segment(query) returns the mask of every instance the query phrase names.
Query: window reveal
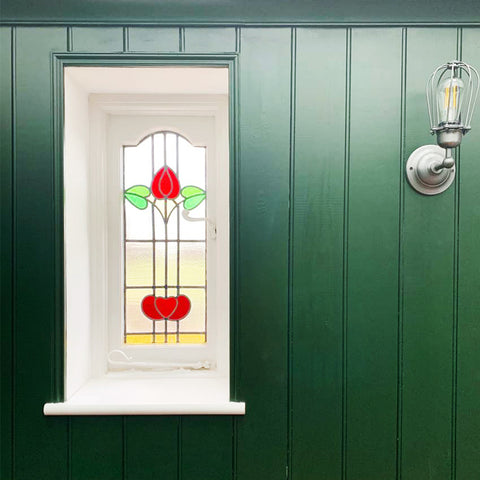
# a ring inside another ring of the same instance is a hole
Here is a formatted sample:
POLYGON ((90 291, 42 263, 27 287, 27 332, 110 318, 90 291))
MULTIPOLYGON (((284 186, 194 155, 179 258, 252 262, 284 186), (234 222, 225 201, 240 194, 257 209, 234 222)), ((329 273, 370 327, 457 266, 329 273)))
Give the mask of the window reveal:
POLYGON ((158 132, 145 138, 136 146, 123 146, 124 214, 124 344, 153 344, 205 343, 207 339, 206 294, 206 152, 204 147, 195 147, 183 137, 173 132, 158 132), (195 217, 189 213, 195 209, 195 217))

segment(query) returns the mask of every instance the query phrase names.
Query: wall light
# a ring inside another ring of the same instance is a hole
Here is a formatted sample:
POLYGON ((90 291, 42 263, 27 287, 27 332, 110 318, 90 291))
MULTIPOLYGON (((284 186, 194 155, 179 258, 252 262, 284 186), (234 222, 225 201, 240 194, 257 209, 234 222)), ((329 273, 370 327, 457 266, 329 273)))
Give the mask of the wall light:
POLYGON ((461 144, 462 138, 471 128, 470 124, 479 88, 479 75, 476 69, 462 61, 451 61, 437 68, 431 75, 426 87, 426 95, 432 135, 436 133, 438 145, 425 145, 415 150, 409 157, 406 167, 408 181, 415 190, 426 195, 436 195, 446 190, 451 184, 455 177, 455 163, 451 150, 461 144))

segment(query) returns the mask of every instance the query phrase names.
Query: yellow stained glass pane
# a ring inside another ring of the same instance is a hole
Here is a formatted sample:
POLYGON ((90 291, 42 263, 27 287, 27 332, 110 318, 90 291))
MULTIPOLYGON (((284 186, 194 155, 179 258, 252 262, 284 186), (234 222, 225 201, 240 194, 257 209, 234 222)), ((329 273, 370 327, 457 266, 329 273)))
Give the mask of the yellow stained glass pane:
POLYGON ((205 244, 202 242, 185 242, 180 244, 180 281, 182 285, 195 286, 204 286, 206 282, 205 249, 205 244))
MULTIPOLYGON (((201 344, 206 342, 206 334, 180 334, 178 343, 185 344, 201 344)), ((126 344, 152 344, 153 335, 126 335, 126 344)), ((177 338, 176 334, 167 334, 167 344, 177 344, 177 338)), ((156 335, 156 343, 162 344, 166 342, 164 342, 164 335, 156 335)))
POLYGON ((126 286, 148 286, 153 285, 153 251, 152 244, 147 242, 126 242, 125 253, 126 286))

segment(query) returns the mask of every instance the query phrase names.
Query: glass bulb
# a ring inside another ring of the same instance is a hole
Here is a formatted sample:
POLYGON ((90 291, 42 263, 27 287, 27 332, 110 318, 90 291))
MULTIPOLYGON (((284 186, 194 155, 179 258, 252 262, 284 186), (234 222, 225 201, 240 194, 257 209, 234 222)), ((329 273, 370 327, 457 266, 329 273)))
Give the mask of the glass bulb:
POLYGON ((440 125, 447 123, 461 124, 460 109, 464 85, 463 81, 459 78, 454 76, 453 78, 447 78, 439 84, 437 91, 437 100, 440 125))

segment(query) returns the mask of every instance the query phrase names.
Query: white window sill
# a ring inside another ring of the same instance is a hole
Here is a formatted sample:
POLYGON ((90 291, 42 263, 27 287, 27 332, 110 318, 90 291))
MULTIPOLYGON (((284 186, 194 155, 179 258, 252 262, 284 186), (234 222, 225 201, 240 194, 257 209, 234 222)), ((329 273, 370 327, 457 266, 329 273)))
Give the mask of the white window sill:
POLYGON ((245 415, 245 402, 231 402, 225 394, 228 390, 227 379, 215 377, 171 378, 160 378, 155 375, 132 376, 124 375, 107 375, 102 378, 90 380, 83 386, 67 401, 59 403, 48 403, 44 405, 44 415, 50 416, 55 415, 245 415))

